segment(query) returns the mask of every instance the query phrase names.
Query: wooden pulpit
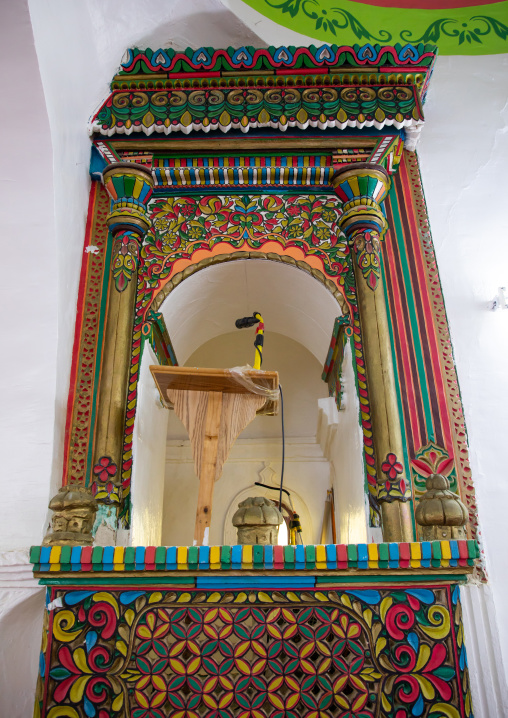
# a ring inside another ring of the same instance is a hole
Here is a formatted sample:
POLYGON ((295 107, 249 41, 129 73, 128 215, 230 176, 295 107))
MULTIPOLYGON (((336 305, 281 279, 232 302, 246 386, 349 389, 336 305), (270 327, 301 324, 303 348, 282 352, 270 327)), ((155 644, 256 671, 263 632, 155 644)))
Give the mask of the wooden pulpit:
MULTIPOLYGON (((164 402, 173 408, 188 432, 192 449, 196 474, 199 479, 199 488, 194 537, 195 545, 208 544, 208 537, 211 520, 214 483, 220 478, 224 463, 234 442, 246 426, 259 414, 277 414, 279 401, 253 391, 237 380, 230 370, 183 367, 157 366, 149 367, 164 402)), ((278 389, 278 372, 251 370, 243 373, 257 385, 272 391, 278 389)))

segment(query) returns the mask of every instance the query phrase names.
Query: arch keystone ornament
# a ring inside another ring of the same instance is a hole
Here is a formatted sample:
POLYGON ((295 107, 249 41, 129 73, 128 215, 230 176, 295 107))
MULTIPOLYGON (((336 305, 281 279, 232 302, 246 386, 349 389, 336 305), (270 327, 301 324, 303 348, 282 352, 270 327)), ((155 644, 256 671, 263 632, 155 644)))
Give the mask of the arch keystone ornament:
POLYGON ((341 212, 338 223, 355 255, 353 265, 361 327, 364 340, 365 365, 369 395, 371 399, 373 440, 376 460, 378 488, 378 500, 381 505, 384 541, 413 541, 413 532, 409 501, 411 497, 410 481, 404 477, 401 459, 403 455, 403 444, 401 432, 386 306, 382 287, 381 262, 381 242, 388 226, 380 204, 386 198, 390 185, 390 177, 382 166, 370 163, 357 163, 334 172, 332 182, 336 195, 342 203, 341 212))

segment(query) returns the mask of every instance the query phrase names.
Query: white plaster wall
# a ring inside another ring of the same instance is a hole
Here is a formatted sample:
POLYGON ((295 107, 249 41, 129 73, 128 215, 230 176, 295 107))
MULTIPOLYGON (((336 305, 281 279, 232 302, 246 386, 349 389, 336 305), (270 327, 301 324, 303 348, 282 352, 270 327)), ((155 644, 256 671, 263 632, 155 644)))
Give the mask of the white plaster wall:
POLYGON ((159 393, 155 386, 149 367, 158 363, 149 345, 145 343, 141 364, 138 394, 138 402, 133 444, 133 466, 131 487, 133 508, 130 541, 133 546, 161 546, 161 532, 165 471, 167 426, 169 411, 162 406, 159 393))
POLYGON ((0 716, 12 718, 25 718, 33 714, 35 689, 39 665, 45 597, 45 589, 39 586, 32 574, 32 568, 28 558, 28 551, 22 550, 0 551, 0 716))
POLYGON ((363 438, 359 420, 359 404, 349 342, 346 346, 342 376, 343 394, 341 408, 338 412, 335 398, 329 397, 319 400, 319 417, 317 437, 324 455, 330 461, 332 485, 334 489, 335 511, 337 534, 337 543, 364 543, 370 540, 368 533, 368 516, 365 505, 365 487, 363 449, 363 438))
POLYGON ((54 230, 51 138, 27 4, 22 2, 0 4, 0 61, 3 71, 0 75, 0 94, 5 117, 0 134, 0 210, 2 273, 0 288, 0 333, 3 347, 0 380, 1 409, 0 418, 0 489, 3 519, 0 523, 0 548, 18 548, 41 539, 48 498, 48 486, 53 448, 53 426, 56 378, 57 304, 57 249, 54 230))

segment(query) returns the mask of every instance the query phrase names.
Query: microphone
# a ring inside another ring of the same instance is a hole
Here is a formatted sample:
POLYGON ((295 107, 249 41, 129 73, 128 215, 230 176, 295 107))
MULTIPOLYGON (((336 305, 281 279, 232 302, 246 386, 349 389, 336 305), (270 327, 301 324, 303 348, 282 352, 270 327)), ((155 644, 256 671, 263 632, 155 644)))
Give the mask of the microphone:
POLYGON ((255 312, 252 316, 240 318, 235 321, 235 326, 240 329, 243 328, 248 328, 253 326, 259 323, 260 319, 256 317, 260 316, 258 312, 255 312))

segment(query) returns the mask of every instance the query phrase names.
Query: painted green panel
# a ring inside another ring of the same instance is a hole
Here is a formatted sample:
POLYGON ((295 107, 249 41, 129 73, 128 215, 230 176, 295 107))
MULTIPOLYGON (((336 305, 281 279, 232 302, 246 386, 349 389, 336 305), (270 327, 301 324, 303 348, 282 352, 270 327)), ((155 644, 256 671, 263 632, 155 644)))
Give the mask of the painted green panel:
POLYGON ((124 558, 124 563, 127 564, 134 564, 135 562, 135 548, 133 547, 128 547, 125 549, 124 558))
POLYGON ((418 7, 399 9, 397 0, 387 0, 380 6, 352 0, 341 0, 339 7, 336 0, 316 0, 312 3, 292 0, 243 0, 246 4, 281 26, 316 39, 316 46, 323 42, 350 45, 369 43, 399 44, 437 43, 440 55, 475 55, 508 53, 508 2, 489 3, 488 6, 442 7, 424 8, 418 7))
POLYGON ((355 544, 348 544, 347 547, 348 561, 354 561, 356 562, 358 560, 358 556, 357 547, 355 544))
POLYGON ((222 546, 221 553, 221 566, 226 567, 224 566, 229 566, 231 563, 231 555, 232 551, 231 546, 222 546))
POLYGON ((369 178, 365 176, 358 176, 358 183, 361 195, 364 196, 368 195, 369 187, 369 178))
POLYGON ((62 546, 61 548, 60 561, 61 564, 70 564, 72 547, 70 546, 62 546))
POLYGON ((253 545, 253 560, 254 564, 258 564, 262 565, 264 560, 264 546, 259 545, 255 545, 254 547, 253 545))
POLYGON ((136 178, 132 176, 125 176, 124 179, 124 186, 125 196, 133 196, 134 192, 134 188, 136 180, 136 178))

